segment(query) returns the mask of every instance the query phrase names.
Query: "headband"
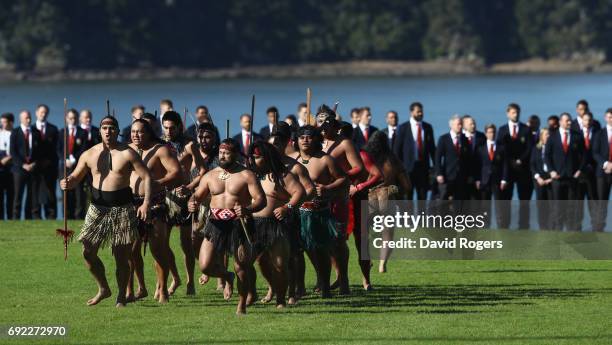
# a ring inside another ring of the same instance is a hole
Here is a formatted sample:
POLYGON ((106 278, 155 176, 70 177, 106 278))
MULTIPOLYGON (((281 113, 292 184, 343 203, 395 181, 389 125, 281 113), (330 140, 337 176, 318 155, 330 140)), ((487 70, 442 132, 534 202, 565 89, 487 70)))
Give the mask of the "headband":
POLYGON ((263 156, 263 155, 260 148, 257 146, 255 146, 253 152, 253 154, 259 156, 263 156))
POLYGON ((219 149, 223 149, 234 152, 234 145, 226 143, 222 143, 219 145, 219 149))
POLYGON ((119 128, 118 122, 115 117, 110 116, 106 116, 101 120, 100 125, 101 128, 104 125, 111 125, 117 129, 119 128))

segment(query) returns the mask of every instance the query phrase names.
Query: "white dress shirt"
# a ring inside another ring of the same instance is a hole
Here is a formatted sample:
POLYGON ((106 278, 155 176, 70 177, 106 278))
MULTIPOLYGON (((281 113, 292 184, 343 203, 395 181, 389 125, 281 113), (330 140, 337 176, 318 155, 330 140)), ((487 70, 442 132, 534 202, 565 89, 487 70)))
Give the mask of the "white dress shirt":
POLYGON ((29 138, 28 147, 30 148, 30 152, 31 154, 32 146, 32 137, 33 137, 32 133, 32 129, 31 127, 27 127, 22 124, 21 127, 21 129, 23 133, 24 136, 26 132, 27 129, 29 132, 29 138))
MULTIPOLYGON (((612 126, 608 125, 606 125, 608 142, 608 147, 610 143, 611 140, 612 142, 612 126)), ((603 169, 605 169, 607 167, 608 163, 608 161, 605 161, 603 165, 603 169)))
POLYGON ((397 126, 394 126, 388 125, 388 139, 391 140, 393 136, 394 135, 397 128, 397 126))
POLYGON ((91 135, 92 137, 91 130, 91 126, 88 126, 84 124, 81 124, 80 127, 84 130, 85 130, 88 135, 88 141, 91 141, 91 135))
POLYGON ((8 155, 10 154, 10 143, 11 131, 2 129, 0 129, 0 151, 5 151, 7 156, 8 155))
POLYGON ((36 128, 40 131, 42 136, 45 136, 46 134, 47 123, 48 122, 44 121, 45 122, 37 120, 36 123, 36 128))
POLYGON ((519 131, 519 122, 516 122, 508 121, 509 133, 512 138, 514 127, 516 128, 516 134, 518 137, 519 131))

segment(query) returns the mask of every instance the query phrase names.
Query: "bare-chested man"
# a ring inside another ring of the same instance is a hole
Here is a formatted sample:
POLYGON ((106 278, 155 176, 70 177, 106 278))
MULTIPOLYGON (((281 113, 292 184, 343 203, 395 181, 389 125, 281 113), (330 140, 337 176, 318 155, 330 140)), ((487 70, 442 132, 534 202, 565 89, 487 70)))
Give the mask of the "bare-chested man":
MULTIPOLYGON (((364 170, 364 165, 351 140, 338 134, 340 127, 339 123, 335 119, 335 113, 329 107, 322 105, 319 109, 317 118, 321 123, 321 131, 323 138, 323 151, 333 157, 341 170, 349 177, 353 184, 358 184, 362 179, 361 175, 364 170)), ((332 207, 332 211, 337 223, 338 240, 332 258, 336 268, 337 278, 336 283, 332 284, 332 289, 339 287, 340 294, 346 294, 350 293, 349 289, 348 272, 349 251, 347 244, 348 235, 347 232, 347 226, 349 215, 349 184, 346 185, 343 191, 333 202, 332 207)))
MULTIPOLYGON (((290 247, 288 295, 288 304, 292 305, 296 303, 298 299, 305 295, 305 266, 303 250, 300 245, 299 232, 300 225, 299 210, 297 207, 289 211, 288 219, 290 222, 288 229, 288 236, 290 247)), ((296 176, 306 193, 302 201, 310 200, 317 193, 314 184, 310 178, 307 169, 300 163, 296 159, 286 155, 286 148, 291 144, 291 130, 288 124, 280 121, 268 140, 277 150, 281 155, 282 162, 292 174, 296 176)), ((272 289, 269 287, 268 294, 265 299, 271 300, 272 296, 272 289)))
MULTIPOLYGON (((137 152, 149 170, 153 179, 151 200, 149 209, 150 213, 150 218, 148 222, 138 222, 139 237, 133 247, 131 265, 131 271, 136 275, 139 287, 138 292, 133 294, 133 275, 130 275, 127 296, 128 301, 142 298, 147 295, 144 279, 144 267, 141 252, 141 245, 143 240, 148 241, 156 264, 157 288, 155 295, 160 303, 166 303, 168 299, 167 280, 169 267, 168 258, 168 241, 167 208, 165 204, 166 189, 175 187, 181 178, 178 160, 173 156, 168 147, 156 138, 153 127, 146 121, 139 118, 132 123, 130 147, 137 152)), ((130 185, 134 194, 134 202, 135 206, 141 205, 144 199, 143 192, 142 179, 133 172, 130 179, 130 185)))
POLYGON ((90 172, 92 177, 92 200, 78 239, 83 243, 83 255, 87 266, 94 277, 98 286, 98 293, 86 303, 93 306, 112 294, 106 278, 104 266, 97 254, 99 247, 110 243, 116 263, 116 276, 118 287, 116 307, 124 307, 126 302, 126 290, 129 274, 129 259, 132 246, 138 235, 137 226, 137 217, 146 222, 151 193, 151 177, 148 170, 136 153, 126 145, 118 143, 119 126, 115 117, 107 116, 101 120, 100 131, 102 141, 82 154, 75 169, 67 178, 60 181, 61 189, 73 189, 90 172), (132 194, 129 184, 132 170, 142 179, 144 199, 142 204, 136 211, 132 203, 132 194))
POLYGON ((266 198, 261 186, 254 173, 238 163, 239 149, 238 143, 232 139, 225 139, 219 146, 219 166, 203 176, 197 189, 189 203, 189 212, 197 212, 200 203, 210 194, 210 215, 204 228, 198 235, 204 238, 199 255, 199 265, 202 273, 214 277, 221 277, 226 280, 224 296, 227 300, 232 295, 234 275, 223 264, 223 256, 234 254, 234 269, 238 279, 239 300, 236 314, 246 314, 247 296, 251 290, 250 286, 254 251, 252 244, 254 233, 253 221, 250 215, 263 209, 266 205, 266 198))
POLYGON ((316 187, 316 197, 311 201, 305 202, 300 206, 301 236, 302 243, 312 262, 317 272, 317 280, 323 299, 331 296, 329 283, 331 266, 330 257, 337 241, 336 223, 331 213, 330 206, 332 200, 345 193, 347 182, 346 178, 336 164, 333 158, 322 151, 320 134, 315 127, 308 125, 301 127, 298 131, 298 144, 299 152, 296 160, 306 167, 312 180, 316 187))
MULTIPOLYGON (((251 159, 249 163, 250 167, 256 174, 259 179, 267 200, 266 207, 253 215, 256 230, 255 243, 256 256, 262 274, 270 286, 267 296, 261 301, 265 303, 272 299, 272 294, 276 295, 276 308, 284 308, 288 283, 288 268, 290 249, 288 234, 291 223, 290 219, 291 215, 290 211, 297 208, 305 193, 304 189, 296 176, 292 174, 284 164, 281 156, 271 144, 260 141, 253 144, 251 159)), ((256 287, 253 281, 252 288, 256 287)))

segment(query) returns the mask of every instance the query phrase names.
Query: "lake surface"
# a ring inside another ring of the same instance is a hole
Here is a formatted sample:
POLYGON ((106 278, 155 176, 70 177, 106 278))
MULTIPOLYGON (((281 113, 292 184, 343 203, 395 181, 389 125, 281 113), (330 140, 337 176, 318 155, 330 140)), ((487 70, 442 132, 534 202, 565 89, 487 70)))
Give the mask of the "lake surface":
POLYGON ((574 115, 576 102, 581 98, 587 99, 596 118, 602 120, 605 109, 612 106, 612 74, 574 74, 570 75, 472 76, 405 78, 361 78, 305 80, 299 79, 268 80, 264 79, 220 80, 65 82, 25 82, 0 84, 0 111, 18 113, 20 109, 34 110, 38 103, 46 103, 51 107, 50 122, 61 126, 63 98, 67 96, 69 107, 88 108, 94 112, 94 124, 106 113, 105 102, 108 97, 122 127, 131 121, 130 108, 136 104, 143 104, 151 114, 158 108, 160 99, 169 98, 174 101, 175 109, 182 113, 185 106, 192 113, 199 104, 207 105, 221 132, 225 132, 225 119, 231 119, 230 133, 238 133, 238 115, 250 111, 251 94, 256 94, 255 130, 265 125, 265 109, 272 105, 278 106, 281 116, 295 113, 297 104, 305 101, 307 86, 313 90, 313 108, 322 103, 332 104, 338 99, 341 103, 338 109, 344 119, 348 119, 350 108, 367 105, 371 107, 373 115, 373 124, 380 127, 385 125, 384 118, 387 110, 396 110, 400 115, 400 122, 407 121, 409 114, 408 107, 411 102, 419 101, 424 104, 426 121, 433 124, 436 136, 448 130, 447 121, 452 114, 472 114, 476 119, 479 130, 487 123, 501 124, 505 122, 505 107, 510 101, 521 104, 523 121, 531 114, 538 114, 543 120, 548 116, 566 111, 574 115))

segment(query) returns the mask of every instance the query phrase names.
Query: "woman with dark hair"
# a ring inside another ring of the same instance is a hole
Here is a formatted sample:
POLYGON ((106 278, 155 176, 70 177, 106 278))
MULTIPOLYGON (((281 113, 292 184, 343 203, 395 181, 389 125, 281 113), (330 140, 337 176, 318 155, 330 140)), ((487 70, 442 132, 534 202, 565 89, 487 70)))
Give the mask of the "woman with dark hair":
MULTIPOLYGON (((388 206, 388 201, 400 199, 401 195, 411 188, 411 183, 402 163, 393 153, 388 144, 388 139, 385 133, 381 131, 376 131, 369 139, 367 143, 362 149, 371 158, 371 162, 382 172, 383 178, 383 182, 371 188, 368 193, 369 206, 370 208, 369 213, 385 214, 391 212, 388 206)), ((382 248, 380 254, 379 273, 386 273, 386 264, 392 250, 391 248, 382 248)), ((383 240, 392 240, 394 233, 393 229, 385 229, 382 233, 383 240)), ((367 169, 369 162, 364 161, 367 169)))

